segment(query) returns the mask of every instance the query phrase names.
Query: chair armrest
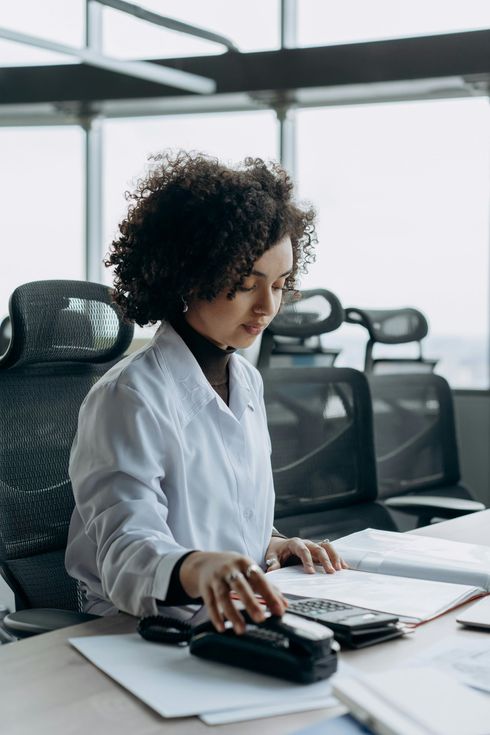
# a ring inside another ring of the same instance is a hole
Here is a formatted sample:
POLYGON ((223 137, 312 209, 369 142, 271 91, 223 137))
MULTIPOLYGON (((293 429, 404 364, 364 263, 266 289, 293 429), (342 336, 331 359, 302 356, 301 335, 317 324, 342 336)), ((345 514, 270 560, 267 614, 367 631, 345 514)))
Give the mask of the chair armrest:
POLYGON ((391 509, 415 515, 430 517, 435 517, 449 519, 475 512, 485 510, 485 505, 481 502, 465 499, 435 496, 419 495, 421 496, 410 495, 393 497, 384 500, 384 504, 391 509))
POLYGON ((43 633, 78 624, 95 619, 100 616, 72 611, 47 608, 34 608, 17 611, 7 614, 3 620, 3 625, 6 630, 14 635, 18 638, 22 638, 43 633))

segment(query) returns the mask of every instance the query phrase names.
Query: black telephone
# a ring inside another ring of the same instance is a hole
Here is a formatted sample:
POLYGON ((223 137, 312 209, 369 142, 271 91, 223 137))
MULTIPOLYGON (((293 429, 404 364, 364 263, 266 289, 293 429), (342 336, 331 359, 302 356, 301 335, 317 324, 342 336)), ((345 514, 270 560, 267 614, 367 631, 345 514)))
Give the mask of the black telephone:
POLYGON ((240 610, 246 622, 246 632, 237 636, 228 622, 225 632, 217 632, 210 620, 194 627, 187 622, 163 616, 143 617, 138 624, 138 633, 148 640, 166 643, 189 643, 190 653, 200 657, 301 683, 311 683, 327 678, 336 671, 338 644, 334 641, 332 631, 323 625, 285 613, 281 618, 270 615, 264 622, 256 624, 244 610, 240 610))

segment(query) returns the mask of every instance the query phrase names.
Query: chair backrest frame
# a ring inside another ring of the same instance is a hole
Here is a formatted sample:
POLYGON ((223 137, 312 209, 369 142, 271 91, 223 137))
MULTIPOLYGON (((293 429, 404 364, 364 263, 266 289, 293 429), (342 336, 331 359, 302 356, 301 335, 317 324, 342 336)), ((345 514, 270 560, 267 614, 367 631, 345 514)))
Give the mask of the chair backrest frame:
POLYGON ((112 301, 111 289, 101 284, 71 281, 46 281, 27 284, 16 289, 10 300, 10 314, 13 326, 10 347, 0 362, 0 573, 13 589, 18 609, 29 607, 58 607, 81 610, 82 599, 76 582, 68 576, 64 567, 64 552, 69 523, 74 502, 68 471, 70 449, 76 431, 79 408, 88 390, 120 357, 131 341, 134 327, 123 322, 112 301))
POLYGON ((369 388, 365 375, 351 368, 319 367, 294 368, 270 368, 262 371, 265 399, 272 445, 273 472, 276 489, 276 518, 322 511, 375 500, 377 496, 377 481, 371 401, 369 388), (295 458, 292 450, 293 442, 308 441, 312 435, 317 445, 295 458), (288 497, 295 492, 304 494, 281 507, 281 493, 288 497), (275 460, 280 442, 285 442, 285 460, 275 460), (309 494, 313 487, 325 489, 318 499, 309 494), (288 414, 281 423, 274 424, 278 410, 288 414), (348 486, 348 492, 337 492, 329 487, 344 488, 348 486), (333 410, 329 416, 329 404, 333 410))

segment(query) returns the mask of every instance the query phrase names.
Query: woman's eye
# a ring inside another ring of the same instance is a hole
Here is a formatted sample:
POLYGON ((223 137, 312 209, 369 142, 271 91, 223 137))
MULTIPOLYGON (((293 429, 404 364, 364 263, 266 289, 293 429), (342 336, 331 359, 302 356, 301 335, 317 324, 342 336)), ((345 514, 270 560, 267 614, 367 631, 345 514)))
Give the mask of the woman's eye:
POLYGON ((287 289, 285 286, 286 285, 279 286, 281 285, 273 285, 273 289, 276 290, 284 292, 288 290, 287 289))
POLYGON ((257 287, 254 285, 250 287, 240 286, 239 286, 237 290, 243 292, 248 292, 252 291, 257 287))

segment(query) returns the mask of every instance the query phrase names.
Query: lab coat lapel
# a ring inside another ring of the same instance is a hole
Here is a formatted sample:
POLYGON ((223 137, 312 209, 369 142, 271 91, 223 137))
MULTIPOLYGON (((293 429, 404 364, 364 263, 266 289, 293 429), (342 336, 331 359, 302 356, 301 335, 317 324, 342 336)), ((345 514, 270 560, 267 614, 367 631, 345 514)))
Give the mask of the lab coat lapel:
POLYGON ((205 377, 196 359, 185 343, 169 323, 163 322, 155 336, 161 357, 174 380, 176 391, 182 410, 182 422, 183 426, 187 425, 208 403, 216 398, 216 393, 205 377))
POLYGON ((239 422, 240 421, 246 408, 254 410, 252 399, 251 389, 246 379, 245 373, 240 365, 237 357, 232 355, 229 362, 229 373, 230 379, 229 384, 230 388, 229 401, 229 408, 239 422))

